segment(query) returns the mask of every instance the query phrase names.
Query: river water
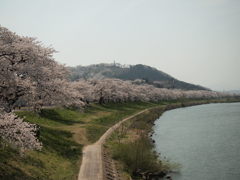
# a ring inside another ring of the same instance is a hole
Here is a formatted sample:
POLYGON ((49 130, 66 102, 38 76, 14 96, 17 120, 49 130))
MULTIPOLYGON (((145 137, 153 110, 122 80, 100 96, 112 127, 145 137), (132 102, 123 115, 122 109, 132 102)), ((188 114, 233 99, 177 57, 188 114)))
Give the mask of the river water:
POLYGON ((171 110, 166 112, 157 120, 155 122, 153 139, 155 140, 157 152, 161 153, 161 157, 171 158, 172 161, 181 163, 182 167, 179 173, 172 173, 171 175, 173 180, 240 180, 240 103, 224 103, 222 104, 213 104, 201 105, 177 109, 171 110))

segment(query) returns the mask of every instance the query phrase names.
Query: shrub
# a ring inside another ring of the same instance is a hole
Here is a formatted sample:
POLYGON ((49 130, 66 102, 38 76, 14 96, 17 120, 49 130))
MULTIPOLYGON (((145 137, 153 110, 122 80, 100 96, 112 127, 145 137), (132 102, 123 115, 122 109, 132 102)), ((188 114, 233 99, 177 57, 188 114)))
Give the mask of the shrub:
POLYGON ((154 145, 150 142, 148 137, 143 135, 138 139, 133 142, 127 144, 123 144, 121 143, 114 146, 113 154, 113 158, 120 161, 126 166, 126 170, 133 175, 135 175, 139 169, 142 171, 151 170, 156 172, 162 169, 162 164, 160 160, 158 160, 158 156, 154 150, 153 152, 154 145))

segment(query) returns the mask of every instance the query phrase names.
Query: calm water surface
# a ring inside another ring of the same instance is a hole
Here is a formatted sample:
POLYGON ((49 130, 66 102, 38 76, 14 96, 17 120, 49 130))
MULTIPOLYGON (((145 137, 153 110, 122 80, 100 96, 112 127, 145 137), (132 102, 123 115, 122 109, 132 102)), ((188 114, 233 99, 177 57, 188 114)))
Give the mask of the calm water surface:
POLYGON ((202 105, 172 110, 165 112, 155 123, 154 129, 155 133, 152 138, 156 141, 156 148, 162 157, 169 157, 175 162, 180 162, 182 166, 180 173, 171 173, 173 180, 240 180, 240 103, 226 103, 222 104, 214 104, 202 105))

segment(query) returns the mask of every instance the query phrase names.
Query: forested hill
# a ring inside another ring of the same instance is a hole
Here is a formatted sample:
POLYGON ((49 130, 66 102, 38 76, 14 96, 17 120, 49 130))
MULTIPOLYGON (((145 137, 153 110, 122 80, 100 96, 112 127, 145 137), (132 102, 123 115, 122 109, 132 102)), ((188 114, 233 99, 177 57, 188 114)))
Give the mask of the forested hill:
POLYGON ((188 83, 178 80, 175 78, 155 68, 141 64, 128 66, 119 64, 105 64, 101 64, 86 66, 68 67, 69 69, 72 73, 72 78, 71 76, 72 81, 74 81, 81 78, 88 78, 86 79, 93 78, 97 79, 112 78, 116 78, 124 80, 131 80, 135 82, 140 84, 143 83, 151 84, 157 87, 162 88, 169 88, 174 89, 174 88, 186 90, 210 90, 206 88, 201 86, 188 83))

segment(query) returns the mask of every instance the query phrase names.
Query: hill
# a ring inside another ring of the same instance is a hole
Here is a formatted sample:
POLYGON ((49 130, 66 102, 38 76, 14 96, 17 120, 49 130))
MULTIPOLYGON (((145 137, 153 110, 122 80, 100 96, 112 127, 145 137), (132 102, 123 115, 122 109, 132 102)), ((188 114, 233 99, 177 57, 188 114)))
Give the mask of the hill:
POLYGON ((230 90, 226 92, 237 94, 240 94, 240 90, 230 90))
POLYGON ((81 78, 93 78, 97 79, 112 78, 116 78, 124 80, 131 80, 135 82, 140 84, 143 83, 151 84, 159 88, 164 88, 190 90, 210 90, 210 89, 197 85, 196 85, 181 81, 171 76, 166 73, 149 66, 140 64, 136 65, 126 66, 119 64, 107 64, 101 63, 103 64, 99 64, 87 66, 68 67, 69 69, 72 73, 72 78, 71 76, 72 81, 74 81, 81 78))

